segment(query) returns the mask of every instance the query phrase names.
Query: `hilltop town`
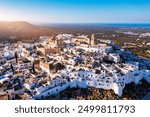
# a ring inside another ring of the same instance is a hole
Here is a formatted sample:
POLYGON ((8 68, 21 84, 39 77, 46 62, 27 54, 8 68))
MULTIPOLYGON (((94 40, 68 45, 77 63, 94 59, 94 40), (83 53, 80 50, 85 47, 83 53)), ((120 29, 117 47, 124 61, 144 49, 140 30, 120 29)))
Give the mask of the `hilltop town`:
POLYGON ((111 40, 97 39, 93 33, 91 36, 81 34, 76 36, 72 34, 59 34, 55 36, 41 36, 38 40, 33 43, 27 43, 19 41, 15 43, 3 42, 0 43, 0 99, 51 99, 56 97, 61 93, 69 89, 81 89, 83 90, 91 88, 102 90, 111 90, 119 97, 123 97, 123 90, 131 83, 138 85, 142 83, 142 80, 145 80, 145 82, 150 83, 150 60, 138 57, 138 56, 118 46, 111 40))

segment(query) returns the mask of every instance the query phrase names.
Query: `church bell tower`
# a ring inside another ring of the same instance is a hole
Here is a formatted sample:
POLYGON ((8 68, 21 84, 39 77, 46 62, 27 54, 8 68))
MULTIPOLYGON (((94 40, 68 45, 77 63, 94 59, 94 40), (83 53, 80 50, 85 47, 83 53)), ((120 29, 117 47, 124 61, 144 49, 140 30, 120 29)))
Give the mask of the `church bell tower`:
POLYGON ((94 46, 95 44, 95 37, 93 33, 91 36, 91 46, 94 46))

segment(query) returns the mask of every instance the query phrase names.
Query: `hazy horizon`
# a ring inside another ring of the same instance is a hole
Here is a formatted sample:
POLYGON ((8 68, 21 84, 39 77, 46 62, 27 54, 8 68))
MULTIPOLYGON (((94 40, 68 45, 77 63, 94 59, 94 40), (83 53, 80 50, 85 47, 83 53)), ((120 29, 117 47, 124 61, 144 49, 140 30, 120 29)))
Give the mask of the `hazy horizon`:
POLYGON ((150 28, 150 23, 134 23, 136 22, 132 23, 133 22, 128 23, 124 22, 126 23, 118 23, 120 22, 112 23, 108 22, 104 23, 100 22, 92 22, 86 23, 72 22, 74 23, 66 22, 54 22, 56 23, 52 22, 54 23, 50 22, 38 22, 22 21, 16 21, 18 20, 14 21, 8 21, 0 20, 0 22, 3 22, 1 23, 5 22, 12 23, 20 22, 24 22, 34 25, 39 26, 54 27, 52 26, 57 27, 67 27, 65 26, 70 27, 74 26, 77 27, 83 26, 84 27, 90 27, 88 26, 93 27, 99 27, 103 26, 116 27, 139 27, 150 28))

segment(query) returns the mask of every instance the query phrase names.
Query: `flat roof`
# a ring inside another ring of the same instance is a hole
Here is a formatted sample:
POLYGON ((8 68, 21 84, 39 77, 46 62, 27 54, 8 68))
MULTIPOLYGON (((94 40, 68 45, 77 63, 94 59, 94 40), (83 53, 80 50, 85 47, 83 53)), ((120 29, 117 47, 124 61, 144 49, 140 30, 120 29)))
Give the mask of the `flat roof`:
POLYGON ((4 76, 0 76, 0 80, 8 77, 6 76, 2 75, 4 76))

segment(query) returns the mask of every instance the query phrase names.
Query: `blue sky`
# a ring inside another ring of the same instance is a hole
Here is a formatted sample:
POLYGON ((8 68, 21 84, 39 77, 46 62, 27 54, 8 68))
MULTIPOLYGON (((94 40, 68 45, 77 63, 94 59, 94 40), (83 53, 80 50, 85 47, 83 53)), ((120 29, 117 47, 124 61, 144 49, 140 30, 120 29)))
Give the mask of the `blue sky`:
POLYGON ((150 23, 150 0, 0 0, 0 20, 14 21, 19 20, 34 22, 46 22, 65 23, 98 23, 96 22, 105 23, 150 23))

